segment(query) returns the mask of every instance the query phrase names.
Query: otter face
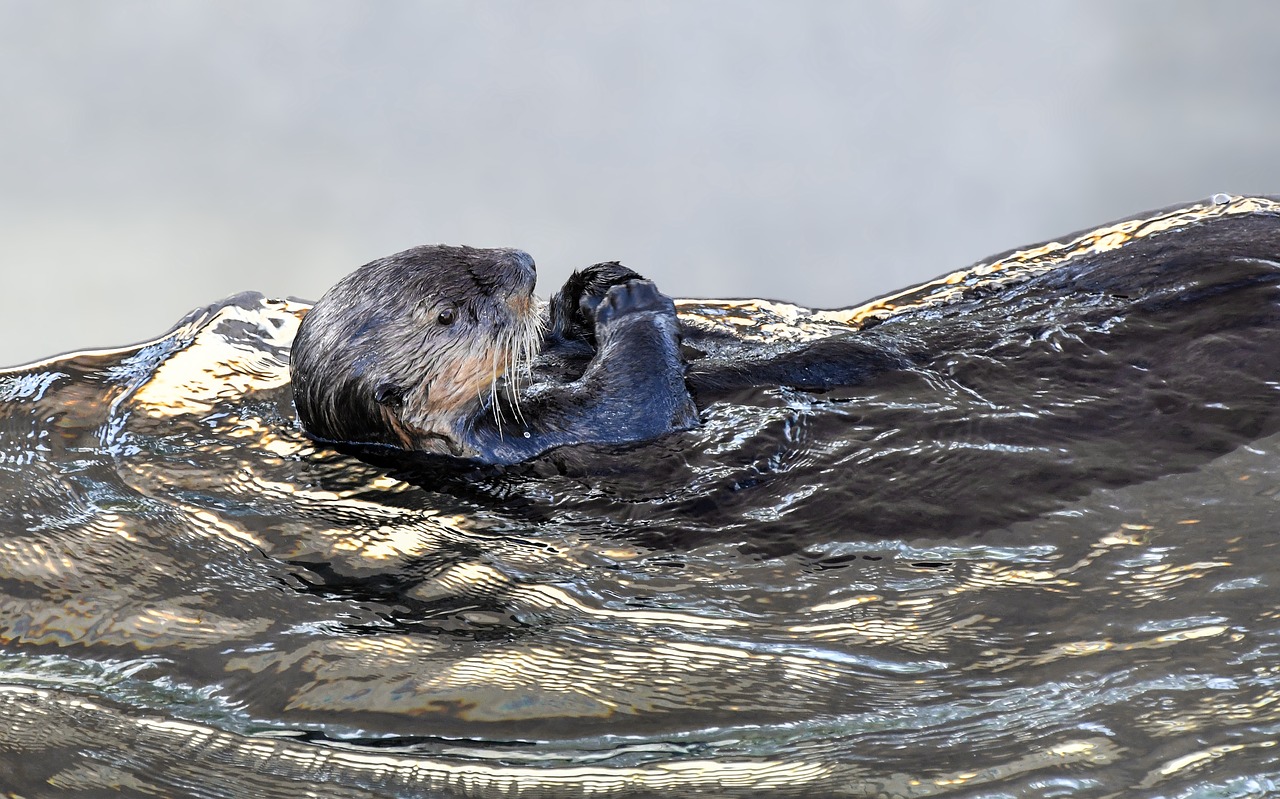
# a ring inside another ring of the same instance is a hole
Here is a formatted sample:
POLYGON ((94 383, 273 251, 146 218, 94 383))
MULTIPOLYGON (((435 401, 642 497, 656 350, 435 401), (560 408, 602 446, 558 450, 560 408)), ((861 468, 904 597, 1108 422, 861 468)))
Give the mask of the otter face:
POLYGON ((541 313, 532 293, 536 277, 533 259, 520 250, 438 246, 417 247, 367 264, 335 284, 305 316, 293 345, 290 365, 295 402, 303 428, 318 439, 355 443, 375 443, 450 454, 462 454, 458 434, 480 409, 502 375, 529 362, 541 343, 541 313))

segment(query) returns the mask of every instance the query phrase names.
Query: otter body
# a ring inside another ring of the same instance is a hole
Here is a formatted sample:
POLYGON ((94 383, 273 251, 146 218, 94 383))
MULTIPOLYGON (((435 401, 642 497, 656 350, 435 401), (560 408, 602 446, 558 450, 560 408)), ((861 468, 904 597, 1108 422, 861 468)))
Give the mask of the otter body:
MULTIPOLYGON (((1237 336, 1233 358, 1250 358, 1270 369, 1280 323, 1273 289, 1280 280, 1280 204, 1265 198, 1216 198, 1208 203, 1167 209, 1003 255, 870 303, 827 312, 762 301, 680 301, 678 306, 639 275, 613 262, 576 272, 543 311, 532 301, 533 260, 519 251, 421 247, 368 265, 335 286, 302 323, 291 366, 302 425, 314 437, 360 447, 443 455, 494 464, 518 463, 563 445, 641 442, 698 425, 699 408, 781 388, 824 394, 852 387, 872 393, 882 375, 913 374, 926 382, 959 381, 967 392, 998 397, 1003 389, 1052 369, 1063 375, 1075 369, 1066 346, 1046 352, 1035 343, 1061 336, 1113 354, 1107 371, 1077 382, 1052 380, 1063 407, 1097 407, 1099 435, 1129 430, 1137 440, 1161 433, 1148 423, 1161 393, 1135 394, 1131 402, 1095 402, 1087 381, 1143 380, 1155 373, 1167 374, 1165 386, 1185 383, 1196 371, 1214 369, 1213 342, 1224 335, 1237 336), (1204 329, 1205 314, 1186 311, 1221 304, 1215 330, 1204 329), (438 314, 453 308, 453 321, 442 325, 438 314)), ((998 438, 1002 424, 1036 446, 1063 433, 1048 422, 1029 434, 1013 415, 990 428, 998 438)), ((1207 397, 1184 403, 1192 417, 1215 400, 1207 397)), ((1231 380, 1223 377, 1221 393, 1229 397, 1231 380)))

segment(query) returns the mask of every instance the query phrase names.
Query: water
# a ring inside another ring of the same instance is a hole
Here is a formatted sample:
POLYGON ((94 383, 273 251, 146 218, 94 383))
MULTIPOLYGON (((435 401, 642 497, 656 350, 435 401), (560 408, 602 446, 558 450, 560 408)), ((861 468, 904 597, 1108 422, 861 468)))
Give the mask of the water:
MULTIPOLYGON (((166 336, 133 348, 70 355, 0 374, 0 787, 24 796, 723 796, 1269 796, 1278 790, 1280 566, 1275 523, 1280 474, 1278 265, 1246 252, 1227 259, 1215 241, 1276 243, 1269 216, 1259 210, 1234 229, 1212 225, 1101 250, 1014 256, 1020 280, 897 315, 858 334, 923 352, 913 368, 829 392, 758 388, 714 401, 700 429, 639 447, 571 449, 499 474, 392 473, 311 445, 295 430, 287 377, 288 347, 304 304, 245 295, 195 313, 166 336), (1137 256, 1168 255, 1171 236, 1219 256, 1169 258, 1155 278, 1137 256)), ((685 301, 680 309, 691 326, 746 313, 744 339, 815 341, 858 317, 685 301)))

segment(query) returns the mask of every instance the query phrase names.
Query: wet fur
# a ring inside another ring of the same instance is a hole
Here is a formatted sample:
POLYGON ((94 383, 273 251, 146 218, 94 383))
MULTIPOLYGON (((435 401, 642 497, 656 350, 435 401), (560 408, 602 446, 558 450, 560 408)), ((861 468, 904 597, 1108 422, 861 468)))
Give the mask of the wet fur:
POLYGON ((544 337, 544 315, 532 297, 533 261, 521 251, 435 246, 415 248, 368 264, 340 281, 308 313, 295 340, 291 362, 295 402, 303 428, 313 437, 369 455, 380 448, 459 457, 490 463, 513 463, 565 444, 633 442, 697 425, 697 410, 683 382, 678 323, 672 301, 638 275, 616 264, 602 264, 575 275, 546 311, 549 330, 544 337), (456 309, 458 319, 446 327, 436 322, 444 308, 456 309))
POLYGON ((459 426, 496 390, 497 380, 518 363, 527 363, 541 338, 541 315, 531 295, 534 277, 532 259, 520 251, 433 246, 415 248, 365 265, 335 285, 308 313, 294 342, 291 364, 295 403, 304 429, 321 440, 392 446, 461 455, 456 439, 459 426), (455 313, 455 321, 446 327, 437 320, 447 308, 455 313))

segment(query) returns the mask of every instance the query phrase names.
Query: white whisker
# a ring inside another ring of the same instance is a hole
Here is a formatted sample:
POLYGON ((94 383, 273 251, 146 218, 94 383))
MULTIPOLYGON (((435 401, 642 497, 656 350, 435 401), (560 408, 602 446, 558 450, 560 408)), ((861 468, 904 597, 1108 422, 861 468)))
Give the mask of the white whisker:
POLYGON ((521 403, 520 382, 531 377, 534 359, 540 349, 544 324, 544 303, 534 296, 531 301, 527 312, 509 332, 508 350, 510 379, 508 384, 514 414, 521 424, 528 427, 521 403))
POLYGON ((519 372, 518 343, 516 339, 516 331, 511 331, 508 335, 505 345, 505 355, 507 380, 506 384, 507 392, 515 418, 521 425, 525 424, 519 401, 519 388, 518 384, 521 376, 519 372))
MULTIPOLYGON (((517 363, 523 374, 532 375, 533 364, 541 345, 544 326, 544 316, 542 307, 540 303, 532 309, 522 330, 518 344, 517 363)), ((518 412, 522 412, 517 403, 518 412)))

